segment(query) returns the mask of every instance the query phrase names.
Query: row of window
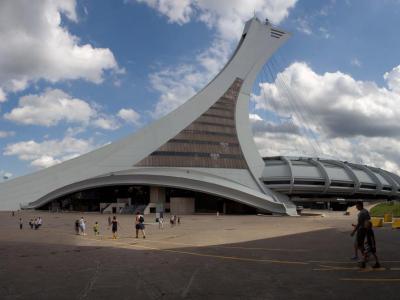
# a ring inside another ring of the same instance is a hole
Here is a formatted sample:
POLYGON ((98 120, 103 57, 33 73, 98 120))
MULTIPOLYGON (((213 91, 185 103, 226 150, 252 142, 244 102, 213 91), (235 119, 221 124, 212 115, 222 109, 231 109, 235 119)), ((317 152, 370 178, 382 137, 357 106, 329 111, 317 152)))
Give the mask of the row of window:
POLYGON ((225 142, 209 141, 193 140, 179 139, 175 139, 175 138, 170 140, 167 142, 178 143, 194 144, 205 145, 213 145, 227 147, 238 147, 239 145, 239 143, 231 142, 225 142))
POLYGON ((198 124, 207 125, 221 127, 235 128, 235 126, 234 125, 226 124, 217 123, 211 122, 200 121, 196 121, 193 123, 198 124))
POLYGON ((221 136, 236 137, 236 134, 230 133, 216 132, 200 130, 188 130, 186 129, 182 132, 189 134, 199 134, 212 135, 221 136))
POLYGON ((224 116, 216 114, 208 113, 209 112, 205 113, 201 116, 214 117, 222 119, 225 119, 234 120, 234 117, 230 116, 224 116))
MULTIPOLYGON (((312 181, 298 180, 294 180, 294 185, 298 184, 299 185, 317 185, 321 186, 326 184, 322 181, 312 181)), ((267 180, 263 182, 267 185, 286 185, 290 184, 290 180, 267 180)), ((354 188, 354 184, 352 183, 334 182, 334 181, 329 185, 332 187, 345 187, 354 188)), ((362 184, 361 183, 360 188, 365 189, 369 189, 373 190, 377 188, 376 185, 366 184, 362 184)), ((391 187, 383 187, 382 190, 389 191, 393 190, 392 189, 391 187)))
POLYGON ((192 157, 200 157, 204 158, 221 159, 237 159, 239 160, 244 158, 241 154, 225 154, 217 153, 197 152, 185 152, 165 151, 155 151, 150 154, 152 156, 171 156, 192 157))

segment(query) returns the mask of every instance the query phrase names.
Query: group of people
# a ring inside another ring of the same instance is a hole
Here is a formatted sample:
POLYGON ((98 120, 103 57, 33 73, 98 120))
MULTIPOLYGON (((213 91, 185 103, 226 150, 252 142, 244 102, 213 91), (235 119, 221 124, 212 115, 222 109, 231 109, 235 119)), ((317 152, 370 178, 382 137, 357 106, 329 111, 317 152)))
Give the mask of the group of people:
MULTIPOLYGON (((43 222, 43 219, 41 217, 38 217, 30 219, 29 224, 30 228, 33 229, 37 230, 38 229, 42 226, 43 222)), ((19 225, 21 230, 23 226, 23 222, 21 218, 20 217, 19 225)))
MULTIPOLYGON (((139 232, 141 232, 144 239, 145 237, 146 239, 145 230, 144 218, 143 215, 139 212, 136 213, 135 222, 136 238, 140 237, 139 236, 139 232)), ((117 239, 118 235, 118 230, 121 226, 119 222, 116 217, 116 216, 111 217, 110 215, 108 218, 108 228, 111 228, 112 233, 112 237, 113 239, 117 239)), ((86 222, 85 220, 82 216, 81 218, 76 220, 75 223, 75 231, 77 235, 86 235, 86 222)), ((95 236, 101 235, 100 234, 100 226, 98 222, 96 221, 93 226, 93 231, 95 236)))
POLYGON ((170 219, 170 223, 171 227, 172 227, 177 224, 180 224, 181 220, 179 216, 178 218, 176 215, 171 215, 170 219))
POLYGON ((356 204, 356 208, 359 210, 357 224, 352 224, 354 228, 352 232, 351 231, 351 236, 355 236, 354 247, 355 255, 351 259, 358 261, 359 259, 358 253, 360 252, 362 257, 360 261, 360 267, 365 268, 368 261, 371 256, 374 257, 375 261, 373 268, 380 268, 380 264, 376 252, 376 244, 374 232, 372 226, 370 215, 368 211, 363 207, 363 202, 359 200, 356 204))
MULTIPOLYGON (((29 224, 30 228, 33 229, 37 230, 38 229, 42 226, 43 222, 43 219, 40 217, 33 217, 35 218, 31 218, 28 224, 29 224)), ((24 222, 22 218, 20 217, 18 221, 19 229, 22 230, 23 228, 24 222)), ((16 212, 12 211, 11 214, 12 217, 14 217, 16 212)))

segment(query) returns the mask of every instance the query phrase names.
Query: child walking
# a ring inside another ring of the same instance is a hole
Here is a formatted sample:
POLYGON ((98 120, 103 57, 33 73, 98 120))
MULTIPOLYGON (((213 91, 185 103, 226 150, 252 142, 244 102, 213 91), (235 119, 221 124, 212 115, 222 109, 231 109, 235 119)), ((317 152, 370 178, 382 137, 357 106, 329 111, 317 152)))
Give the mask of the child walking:
POLYGON ((93 227, 94 235, 97 236, 99 235, 99 225, 97 221, 96 221, 93 227))

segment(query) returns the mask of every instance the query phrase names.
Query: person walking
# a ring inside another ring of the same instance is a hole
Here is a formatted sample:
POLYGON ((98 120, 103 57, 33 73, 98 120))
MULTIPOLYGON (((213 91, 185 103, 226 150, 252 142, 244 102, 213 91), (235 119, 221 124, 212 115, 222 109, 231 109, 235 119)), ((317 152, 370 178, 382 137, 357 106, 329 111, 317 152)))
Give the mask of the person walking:
POLYGON ((75 222, 75 231, 76 235, 79 235, 80 225, 79 219, 76 219, 75 222))
POLYGON ((94 235, 97 236, 99 235, 99 225, 97 221, 96 221, 93 227, 94 235))
POLYGON ((364 244, 366 233, 365 227, 366 221, 368 221, 371 219, 368 211, 364 208, 363 203, 361 200, 356 203, 356 207, 359 211, 356 225, 353 225, 353 230, 351 233, 351 237, 355 236, 354 246, 355 250, 355 256, 351 259, 356 260, 358 260, 358 252, 359 250, 364 257, 364 244))
POLYGON ((116 239, 117 239, 118 226, 119 224, 118 219, 117 221, 116 216, 113 216, 113 218, 111 222, 111 226, 113 237, 111 238, 116 239))
POLYGON ((374 269, 379 268, 380 268, 380 264, 376 253, 376 242, 373 229, 372 228, 372 222, 368 220, 366 221, 365 222, 365 232, 366 240, 365 245, 366 245, 365 249, 363 263, 362 261, 361 267, 364 268, 366 267, 366 264, 369 258, 369 254, 373 256, 375 260, 375 263, 373 267, 374 269))
POLYGON ((137 239, 139 234, 139 230, 141 231, 144 239, 146 238, 145 231, 144 219, 143 215, 139 214, 141 213, 139 212, 136 213, 135 224, 136 233, 136 237, 137 239))
POLYGON ((29 224, 30 228, 33 229, 34 227, 34 223, 33 219, 30 219, 29 224))
POLYGON ((86 235, 86 223, 83 217, 81 217, 81 219, 79 221, 79 225, 82 235, 86 235))
POLYGON ((159 225, 159 229, 163 229, 163 217, 160 216, 158 220, 159 225))
POLYGON ((38 217, 37 224, 38 230, 42 225, 42 223, 43 221, 41 217, 38 217))
POLYGON ((19 227, 21 231, 23 228, 23 223, 22 218, 19 218, 19 227))
POLYGON ((39 218, 37 218, 39 217, 35 218, 34 223, 34 228, 36 231, 39 227, 38 223, 39 225, 39 218))

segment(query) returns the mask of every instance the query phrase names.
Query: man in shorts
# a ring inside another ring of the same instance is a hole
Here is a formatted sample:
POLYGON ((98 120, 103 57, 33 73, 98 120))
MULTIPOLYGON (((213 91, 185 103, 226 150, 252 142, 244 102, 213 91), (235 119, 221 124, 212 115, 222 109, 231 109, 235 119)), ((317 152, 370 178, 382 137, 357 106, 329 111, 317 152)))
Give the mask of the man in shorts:
POLYGON ((142 232, 144 240, 146 238, 145 234, 145 230, 144 219, 143 215, 139 214, 141 213, 139 212, 136 213, 135 224, 136 234, 136 238, 138 238, 139 233, 139 229, 142 232))
MULTIPOLYGON (((364 243, 366 234, 366 230, 365 227, 366 221, 370 221, 370 216, 368 211, 363 207, 363 201, 359 201, 356 203, 356 207, 359 211, 356 225, 354 225, 354 228, 351 234, 351 236, 356 236, 355 243, 355 247, 364 255, 365 248, 364 247, 364 243)), ((358 256, 355 256, 355 259, 358 259, 358 256)))

